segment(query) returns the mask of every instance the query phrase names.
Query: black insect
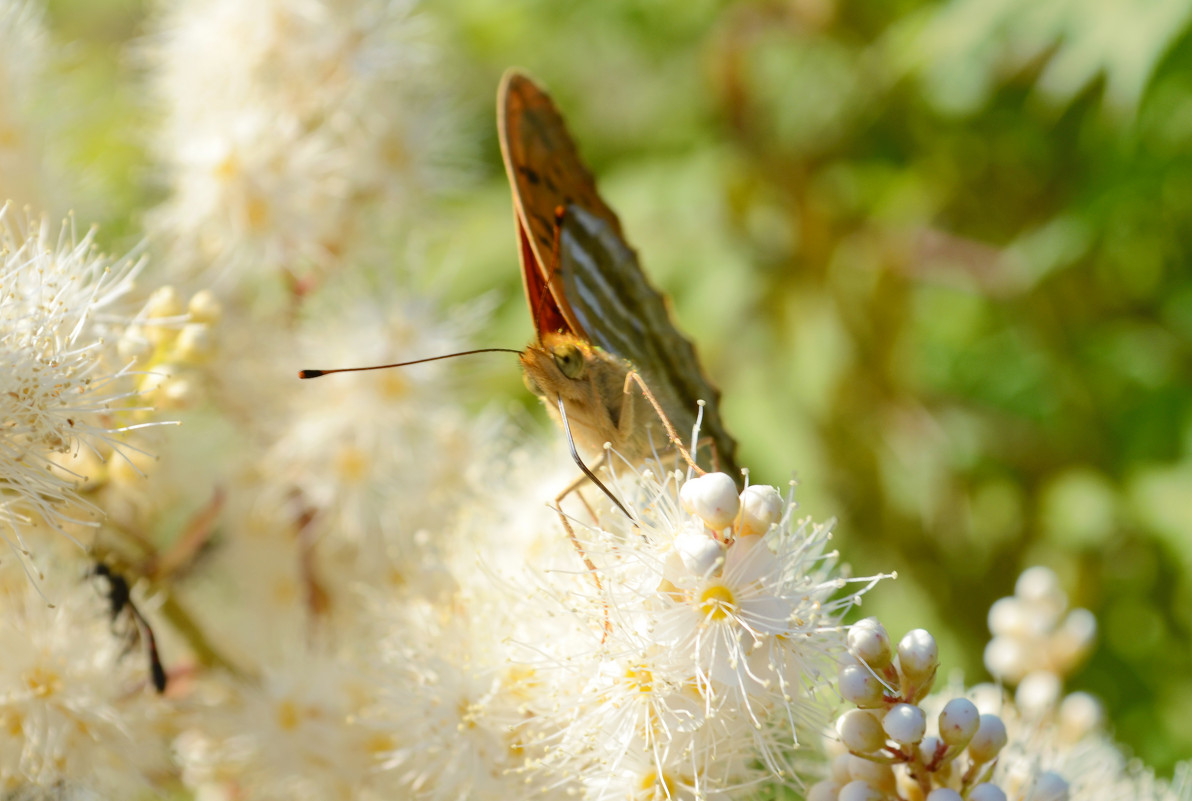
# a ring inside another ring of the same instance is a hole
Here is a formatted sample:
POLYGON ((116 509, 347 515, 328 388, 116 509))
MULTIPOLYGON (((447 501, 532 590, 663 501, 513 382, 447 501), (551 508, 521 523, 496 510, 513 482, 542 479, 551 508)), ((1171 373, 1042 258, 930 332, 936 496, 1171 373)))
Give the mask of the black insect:
POLYGON ((137 608, 132 600, 130 587, 126 579, 107 564, 100 562, 95 565, 89 574, 105 579, 107 583, 106 597, 109 605, 110 618, 114 628, 121 614, 127 612, 133 627, 130 634, 130 646, 138 635, 145 644, 149 660, 152 682, 158 693, 163 693, 167 684, 167 675, 159 655, 154 634, 147 621, 137 608))

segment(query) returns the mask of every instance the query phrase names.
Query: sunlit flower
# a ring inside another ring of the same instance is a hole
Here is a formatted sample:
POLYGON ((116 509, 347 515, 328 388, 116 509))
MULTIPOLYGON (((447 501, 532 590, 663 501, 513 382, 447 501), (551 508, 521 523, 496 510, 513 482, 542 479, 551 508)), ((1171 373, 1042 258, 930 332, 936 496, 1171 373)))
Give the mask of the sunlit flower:
MULTIPOLYGON (((587 575, 577 553, 570 554, 574 569, 548 575, 547 594, 529 594, 520 602, 543 604, 539 611, 510 612, 511 617, 556 617, 573 622, 570 632, 556 619, 554 636, 533 639, 528 626, 510 628, 535 659, 542 687, 526 703, 536 716, 526 724, 546 753, 541 767, 578 782, 586 798, 704 796, 766 780, 794 781, 793 755, 802 736, 817 733, 828 717, 820 692, 835 673, 832 655, 842 649, 841 616, 858 598, 838 572, 835 553, 827 551, 830 528, 796 520, 793 501, 788 497, 765 526, 751 518, 747 534, 740 534, 745 516, 715 517, 722 530, 708 529, 703 519, 680 504, 681 474, 626 470, 614 481, 631 516, 597 499, 598 525, 577 515, 571 522, 598 573, 587 575), (552 592, 560 609, 552 613, 545 604, 552 592)), ((719 502, 691 508, 727 508, 719 502)), ((718 481, 716 476, 691 481, 718 481)))
POLYGON ((427 38, 427 24, 410 1, 356 0, 346 3, 217 0, 168 4, 146 53, 164 118, 155 143, 171 194, 154 219, 154 225, 177 244, 176 257, 197 269, 224 268, 259 272, 329 270, 375 228, 365 225, 369 213, 385 213, 387 224, 418 207, 415 201, 440 182, 444 133, 427 38))
POLYGON ((102 797, 135 797, 170 775, 165 701, 153 690, 143 645, 136 642, 136 623, 126 612, 112 617, 101 578, 86 578, 76 565, 58 564, 38 586, 30 583, 14 561, 9 561, 0 574, 0 705, 0 787, 87 788, 102 797))
POLYGON ((60 530, 68 522, 75 522, 85 505, 75 487, 88 476, 50 467, 55 458, 83 453, 102 459, 121 448, 120 433, 128 428, 127 410, 132 406, 133 378, 110 350, 123 319, 112 314, 115 305, 130 289, 142 262, 132 258, 115 261, 94 251, 94 229, 79 240, 68 223, 55 240, 47 222, 19 224, 10 220, 10 206, 0 210, 0 353, 5 366, 0 379, 0 518, 19 540, 21 526, 37 518, 60 530))

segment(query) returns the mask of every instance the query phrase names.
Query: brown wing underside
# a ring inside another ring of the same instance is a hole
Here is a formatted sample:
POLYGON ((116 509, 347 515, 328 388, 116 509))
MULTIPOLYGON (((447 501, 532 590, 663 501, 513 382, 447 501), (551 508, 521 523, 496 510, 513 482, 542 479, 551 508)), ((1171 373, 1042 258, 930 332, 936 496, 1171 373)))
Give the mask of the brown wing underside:
POLYGON ((649 284, 631 247, 625 241, 618 218, 597 192, 595 181, 582 160, 562 118, 550 97, 528 77, 512 69, 504 76, 498 98, 498 123, 503 157, 513 192, 526 295, 539 339, 547 332, 568 331, 631 363, 642 374, 683 437, 694 422, 697 399, 707 402, 702 432, 714 440, 721 468, 736 476, 735 443, 725 430, 718 413, 719 393, 702 373, 692 344, 674 327, 664 297, 649 284), (556 233, 556 209, 564 209, 561 233, 556 233))

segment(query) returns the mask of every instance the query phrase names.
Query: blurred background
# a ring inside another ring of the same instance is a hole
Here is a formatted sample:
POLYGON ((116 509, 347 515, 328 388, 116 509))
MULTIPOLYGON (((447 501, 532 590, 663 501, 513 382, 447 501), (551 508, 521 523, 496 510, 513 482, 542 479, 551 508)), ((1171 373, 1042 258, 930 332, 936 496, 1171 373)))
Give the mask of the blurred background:
MULTIPOLYGON (((533 334, 520 286, 509 198, 496 140, 493 100, 501 73, 512 64, 528 69, 550 89, 654 283, 671 296, 678 324, 696 341, 706 371, 723 390, 723 414, 755 481, 782 484, 795 475, 806 514, 837 519, 839 547, 858 575, 896 570, 900 577, 869 595, 863 614, 879 614, 894 636, 924 626, 940 638, 943 663, 981 681, 986 609, 1032 563, 1056 569, 1074 604, 1092 609, 1101 624, 1099 647, 1069 685, 1103 698, 1118 739, 1162 775, 1192 751, 1192 203, 1192 5, 1186 1, 993 0, 869 3, 688 0, 560 2, 453 0, 420 8, 440 55, 443 92, 457 119, 456 183, 426 215, 425 271, 451 304, 487 297, 496 310, 477 345, 521 347, 533 334)), ((94 200, 83 219, 101 222, 104 247, 117 252, 142 238, 141 214, 161 191, 139 132, 151 116, 134 52, 155 9, 133 0, 53 0, 48 24, 65 49, 56 70, 57 159, 94 200)), ((511 365, 477 369, 469 405, 530 410, 545 432, 549 424, 511 365)))

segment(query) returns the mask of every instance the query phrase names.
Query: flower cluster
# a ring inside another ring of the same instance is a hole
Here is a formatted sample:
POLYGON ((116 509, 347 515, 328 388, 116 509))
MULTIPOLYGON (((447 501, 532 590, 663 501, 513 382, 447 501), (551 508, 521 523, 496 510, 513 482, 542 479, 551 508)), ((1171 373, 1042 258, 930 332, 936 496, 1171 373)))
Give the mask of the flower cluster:
POLYGON ((1045 567, 1037 566, 1024 571, 1017 581, 1014 595, 1000 599, 991 606, 988 617, 990 631, 993 635, 985 650, 985 665, 992 675, 1008 684, 1055 684, 1079 666, 1091 651, 1096 635, 1096 621, 1092 613, 1084 609, 1068 609, 1068 600, 1054 572, 1045 567))
POLYGON ((311 272, 326 273, 370 235, 369 214, 386 214, 386 224, 416 212, 418 200, 441 181, 445 133, 425 27, 414 3, 358 0, 333 5, 270 0, 251 4, 222 0, 212 3, 183 2, 164 5, 153 43, 143 51, 164 120, 155 143, 172 192, 153 217, 152 226, 176 245, 173 258, 191 270, 243 282, 251 274, 285 272, 298 279, 311 272))
POLYGON ((612 505, 600 510, 596 524, 578 517, 568 521, 591 572, 574 574, 548 588, 574 625, 565 637, 523 643, 539 652, 536 682, 549 684, 550 694, 531 693, 527 706, 536 716, 526 727, 543 751, 542 766, 579 780, 584 798, 706 798, 766 781, 795 781, 794 753, 801 739, 816 733, 827 720, 823 691, 833 675, 832 654, 840 650, 841 616, 855 603, 860 592, 842 592, 849 585, 835 571, 836 554, 828 550, 831 528, 797 520, 793 501, 770 486, 750 485, 739 493, 730 476, 715 472, 684 481, 682 474, 632 470, 617 481, 628 516, 612 505))
MULTIPOLYGON (((868 618, 849 628, 848 651, 853 660, 840 668, 838 686, 843 697, 857 707, 838 717, 835 730, 848 752, 838 756, 832 764, 832 777, 813 786, 808 801, 874 801, 897 798, 957 801, 963 797, 980 801, 1005 801, 1006 794, 991 780, 998 756, 1007 743, 1006 726, 996 714, 981 714, 973 702, 962 697, 949 700, 935 717, 936 733, 928 734, 928 716, 924 703, 934 684, 939 663, 935 639, 923 628, 908 632, 898 644, 896 654, 885 628, 874 618, 868 618)), ((1064 785, 1061 777, 1049 774, 1041 779, 1060 792, 1064 785)))
MULTIPOLYGON (((982 683, 966 689, 955 682, 932 694, 939 663, 935 639, 922 628, 907 633, 895 648, 881 622, 869 617, 848 628, 848 658, 839 671, 838 690, 853 707, 838 716, 828 750, 833 754, 828 777, 809 788, 807 801, 1046 801, 1132 799, 1139 801, 1186 801, 1192 797, 1192 777, 1187 772, 1172 785, 1159 781, 1139 766, 1128 762, 1104 731, 1101 705, 1086 693, 1075 692, 1063 698, 1059 675, 1043 670, 1027 675, 1012 698, 999 686, 982 683)), ((1005 621, 1010 607, 1017 611, 1015 631, 1052 632, 1067 606, 1054 572, 1037 566, 1022 573, 1014 597, 994 603, 990 621, 1005 621)), ((1092 621, 1076 610, 1076 623, 1058 629, 1091 633, 1092 621)), ((1005 627, 994 626, 998 638, 1008 636, 1005 627)))
MULTIPOLYGON (((625 465, 607 453, 599 486, 581 483, 561 444, 534 443, 499 410, 470 415, 444 362, 388 373, 355 373, 300 384, 297 369, 391 362, 471 348, 483 307, 452 314, 396 274, 390 237, 417 226, 425 190, 443 183, 435 155, 444 144, 428 28, 412 0, 178 0, 160 5, 144 55, 162 116, 152 137, 166 199, 146 198, 154 271, 142 268, 141 249, 120 260, 99 255, 95 235, 0 215, 0 531, 24 559, 0 560, 0 793, 6 798, 181 798, 317 801, 328 798, 713 800, 764 797, 970 801, 1136 798, 1152 801, 1192 801, 1192 786, 1166 786, 1129 767, 1102 728, 1100 707, 1086 694, 1063 695, 1061 681, 1092 644, 1092 616, 1069 609, 1054 574, 1032 570, 991 614, 990 670, 1019 689, 1013 699, 991 686, 935 691, 938 656, 932 635, 916 629, 895 646, 873 617, 847 628, 843 619, 878 577, 852 578, 832 545, 832 526, 801 517, 793 493, 659 460, 625 465), (854 706, 834 721, 837 754, 828 764, 816 748, 841 696, 854 706), (290 275, 289 292, 252 275, 290 275), (214 279, 233 275, 236 292, 214 279)), ((43 98, 24 77, 48 56, 32 2, 0 1, 0 116, 43 98)), ((13 187, 4 149, 26 128, 0 117, 0 184, 13 187)))
POLYGON ((143 262, 137 256, 114 260, 96 252, 93 229, 79 239, 69 223, 54 237, 47 221, 13 221, 10 205, 0 210, 0 353, 5 367, 0 378, 0 523, 7 527, 6 539, 13 544, 21 540, 21 531, 38 521, 64 533, 68 524, 94 522, 96 510, 84 501, 77 488, 92 477, 69 466, 78 457, 103 461, 115 453, 127 459, 120 436, 136 423, 135 377, 112 347, 127 319, 117 313, 117 304, 127 295, 143 262))

